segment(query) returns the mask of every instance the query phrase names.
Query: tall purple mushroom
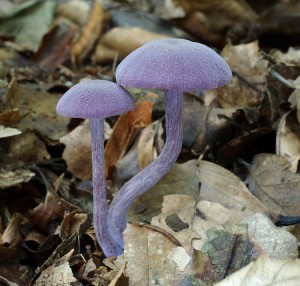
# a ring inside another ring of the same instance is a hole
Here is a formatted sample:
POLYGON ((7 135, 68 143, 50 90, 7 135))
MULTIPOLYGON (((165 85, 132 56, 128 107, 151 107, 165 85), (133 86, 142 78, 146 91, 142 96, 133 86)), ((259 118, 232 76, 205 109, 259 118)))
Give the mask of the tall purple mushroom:
POLYGON ((149 165, 125 184, 121 189, 114 199, 109 209, 108 222, 112 236, 119 245, 123 248, 123 232, 126 227, 126 215, 128 208, 133 201, 144 193, 157 183, 168 171, 175 162, 181 150, 182 144, 182 92, 213 89, 224 85, 228 83, 232 77, 232 73, 227 63, 218 54, 208 47, 204 45, 186 40, 180 39, 164 39, 147 43, 130 54, 121 62, 117 69, 116 74, 117 83, 125 87, 131 87, 153 89, 163 89, 165 93, 166 140, 164 148, 156 160, 149 165))
POLYGON ((105 184, 104 169, 104 118, 117 115, 134 109, 135 105, 131 95, 125 89, 114 83, 103 80, 88 80, 80 83, 74 86, 65 93, 58 102, 56 109, 58 114, 71 117, 80 118, 90 118, 90 128, 92 155, 93 179, 93 217, 95 233, 98 241, 106 257, 119 255, 122 250, 114 241, 111 237, 107 227, 107 200, 105 184))

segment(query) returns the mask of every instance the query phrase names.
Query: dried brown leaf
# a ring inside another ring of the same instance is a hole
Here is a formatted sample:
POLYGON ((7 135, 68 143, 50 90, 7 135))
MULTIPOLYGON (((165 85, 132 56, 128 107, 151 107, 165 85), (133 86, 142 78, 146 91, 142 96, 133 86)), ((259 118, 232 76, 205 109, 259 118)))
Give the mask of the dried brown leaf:
POLYGON ((72 63, 77 67, 87 55, 91 51, 99 37, 103 32, 109 19, 109 15, 104 9, 98 1, 95 1, 89 20, 87 24, 83 29, 79 37, 76 41, 72 46, 71 53, 71 57, 72 63))
POLYGON ((22 214, 15 212, 17 213, 14 213, 9 222, 3 234, 2 235, 2 242, 3 244, 7 244, 12 248, 17 246, 18 244, 22 239, 22 237, 20 231, 20 226, 25 220, 24 216, 22 214))
POLYGON ((31 178, 35 176, 36 175, 32 172, 28 170, 18 169, 19 170, 10 171, 6 171, 4 170, 0 171, 0 189, 2 189, 9 188, 9 187, 17 185, 23 182, 28 182, 31 178))
POLYGON ((105 64, 112 63, 116 55, 118 54, 118 59, 122 60, 130 53, 144 44, 151 41, 166 38, 167 36, 155 33, 136 27, 132 28, 124 27, 117 27, 109 30, 101 39, 97 45, 95 54, 95 58, 97 62, 101 64, 105 64))
POLYGON ((257 154, 254 158, 253 164, 248 178, 249 188, 260 201, 264 203, 270 212, 279 213, 283 215, 299 215, 300 198, 299 193, 300 175, 292 173, 289 169, 290 165, 286 158, 272 154, 257 154))
POLYGON ((87 221, 88 215, 85 213, 78 213, 75 211, 72 212, 67 214, 64 218, 61 224, 60 235, 62 239, 65 239, 75 233, 79 233, 80 229, 81 226, 87 221))
POLYGON ((75 34, 78 28, 63 19, 58 19, 51 28, 43 37, 39 47, 33 58, 35 62, 42 66, 46 68, 52 69, 57 67, 65 62, 70 56, 71 47, 71 43, 75 34))
MULTIPOLYGON (((129 146, 135 138, 141 129, 148 125, 152 122, 152 111, 154 104, 152 101, 145 99, 146 100, 141 100, 136 103, 136 107, 134 111, 127 112, 127 113, 120 115, 117 121, 114 126, 112 133, 109 139, 106 144, 104 152, 105 162, 105 174, 106 178, 110 178, 115 168, 117 162, 120 160, 127 150, 129 146)), ((149 98, 154 97, 155 99, 156 95, 154 94, 149 94, 149 98)))
POLYGON ((63 209, 60 202, 57 198, 56 196, 49 192, 47 192, 46 197, 44 202, 42 202, 31 211, 31 214, 30 219, 32 223, 41 229, 47 232, 49 227, 50 222, 56 218, 62 215, 63 209))
POLYGON ((66 147, 64 150, 62 157, 67 163, 68 169, 70 171, 77 177, 82 180, 86 180, 92 178, 92 164, 91 143, 89 125, 89 121, 85 120, 83 124, 78 126, 66 135, 60 138, 60 142, 63 143, 66 147))

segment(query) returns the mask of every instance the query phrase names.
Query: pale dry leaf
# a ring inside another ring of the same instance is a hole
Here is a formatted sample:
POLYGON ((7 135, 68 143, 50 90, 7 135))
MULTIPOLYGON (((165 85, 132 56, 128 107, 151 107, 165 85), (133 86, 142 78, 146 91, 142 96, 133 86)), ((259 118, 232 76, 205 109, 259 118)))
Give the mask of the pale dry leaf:
POLYGON ((19 184, 23 182, 28 182, 31 178, 35 176, 35 173, 32 172, 28 170, 22 169, 17 169, 19 170, 10 171, 6 171, 4 170, 0 171, 0 189, 8 188, 19 184))
POLYGON ((291 111, 283 115, 279 123, 276 136, 276 154, 281 156, 287 158, 290 164, 290 169, 293 173, 297 173, 298 164, 300 157, 300 130, 299 123, 297 119, 295 111, 291 111))
POLYGON ((192 197, 194 200, 198 200, 198 185, 196 172, 197 172, 196 164, 196 160, 191 160, 182 164, 174 164, 168 173, 152 188, 140 197, 134 201, 129 209, 128 214, 128 220, 136 222, 142 221, 143 222, 145 221, 150 222, 153 216, 155 216, 160 213, 163 201, 165 196, 171 194, 181 194, 192 197))
POLYGON ((298 243, 296 237, 289 232, 282 228, 276 227, 270 219, 264 214, 257 213, 243 220, 243 223, 247 223, 248 228, 248 232, 254 240, 256 245, 264 252, 268 253, 271 258, 281 259, 294 258, 298 257, 298 243))
POLYGON ((6 127, 2 125, 0 125, 0 138, 4 138, 18 135, 22 133, 21 131, 15 128, 6 127))
POLYGON ((268 62, 267 60, 261 58, 259 51, 259 46, 257 41, 255 41, 250 43, 237 45, 227 44, 223 50, 221 54, 223 58, 227 61, 233 71, 237 72, 245 78, 251 83, 258 87, 262 88, 264 91, 264 85, 266 81, 268 62))
POLYGON ((180 194, 176 195, 168 195, 164 196, 164 200, 162 206, 161 214, 152 218, 151 224, 155 226, 159 227, 163 229, 174 236, 181 244, 188 253, 192 252, 191 251, 191 244, 193 236, 193 222, 194 218, 196 201, 192 197, 180 194))
POLYGON ((224 280, 214 285, 217 286, 254 286, 252 285, 261 286, 298 286, 300 281, 300 259, 272 259, 265 255, 261 255, 257 260, 252 262, 243 268, 229 276, 224 280))
POLYGON ((14 213, 9 222, 5 230, 2 235, 2 243, 5 244, 9 244, 10 247, 16 247, 19 242, 21 241, 22 237, 20 231, 20 226, 21 224, 25 219, 22 214, 15 212, 17 213, 14 213))
POLYGON ((124 257, 127 262, 126 274, 129 278, 129 285, 133 286, 148 285, 178 285, 185 275, 185 272, 179 271, 176 263, 168 257, 176 246, 167 237, 160 233, 143 227, 140 227, 129 224, 124 233, 124 240, 125 244, 124 257))
POLYGON ((167 36, 155 33, 136 27, 132 28, 124 27, 117 27, 109 30, 100 40, 96 48, 95 58, 98 63, 103 64, 112 63, 117 53, 119 61, 120 60, 124 59, 127 55, 144 44, 151 41, 166 38, 167 36))
POLYGON ((193 239, 193 248, 199 250, 200 250, 206 241, 207 237, 206 233, 208 229, 212 228, 223 229, 223 225, 225 225, 233 214, 234 210, 230 210, 219 204, 203 200, 200 200, 196 206, 196 212, 193 225, 194 237, 198 239, 193 239))
POLYGON ((254 196, 251 193, 244 183, 236 176, 233 173, 218 165, 207 161, 199 161, 198 178, 201 184, 200 191, 200 199, 210 201, 221 205, 232 212, 227 220, 227 224, 233 224, 238 223, 243 219, 251 214, 259 212, 263 213, 267 212, 267 208, 254 196))
POLYGON ((34 284, 34 286, 42 286, 46 285, 59 286, 63 285, 66 286, 71 286, 71 283, 77 281, 75 277, 74 277, 70 266, 68 262, 69 261, 64 261, 59 264, 59 265, 55 266, 51 266, 46 269, 41 273, 39 277, 34 284))
POLYGON ((180 271, 182 272, 185 271, 185 270, 191 259, 191 258, 183 247, 179 246, 175 248, 174 248, 169 252, 168 257, 170 259, 176 263, 179 272, 180 271))
POLYGON ((82 224, 83 224, 87 221, 88 215, 85 213, 78 213, 75 211, 72 212, 67 214, 64 218, 61 224, 60 233, 61 238, 64 239, 65 239, 75 233, 79 233, 80 228, 82 224))
POLYGON ((284 215, 289 215, 293 216, 299 215, 300 195, 300 175, 292 173, 289 169, 290 165, 287 159, 284 157, 273 154, 259 154, 254 157, 253 164, 250 170, 248 178, 249 188, 254 194, 269 210, 271 212, 284 215))

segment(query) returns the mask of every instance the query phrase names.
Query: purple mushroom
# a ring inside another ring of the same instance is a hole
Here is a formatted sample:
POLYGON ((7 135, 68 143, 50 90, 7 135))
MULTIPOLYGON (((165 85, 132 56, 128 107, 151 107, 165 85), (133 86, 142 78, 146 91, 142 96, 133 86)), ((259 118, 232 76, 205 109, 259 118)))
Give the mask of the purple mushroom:
POLYGON ((208 47, 204 45, 186 40, 180 39, 164 39, 147 43, 130 54, 121 62, 117 69, 116 74, 117 83, 125 87, 131 87, 153 89, 164 89, 165 95, 166 143, 158 158, 130 180, 123 186, 114 199, 109 209, 108 222, 112 237, 123 249, 123 232, 126 227, 126 215, 128 208, 134 199, 142 195, 158 182, 168 171, 175 162, 181 150, 182 144, 182 92, 213 89, 224 85, 228 83, 232 77, 232 73, 227 63, 218 54, 208 47))
POLYGON ((93 179, 93 217, 95 233, 98 241, 106 257, 107 256, 117 256, 122 252, 121 248, 111 239, 110 234, 107 229, 107 202, 104 172, 104 118, 117 115, 134 109, 135 105, 131 95, 125 89, 114 83, 103 80, 88 80, 75 85, 64 94, 57 104, 56 110, 58 114, 71 117, 80 118, 90 118, 90 128, 92 155, 93 179))

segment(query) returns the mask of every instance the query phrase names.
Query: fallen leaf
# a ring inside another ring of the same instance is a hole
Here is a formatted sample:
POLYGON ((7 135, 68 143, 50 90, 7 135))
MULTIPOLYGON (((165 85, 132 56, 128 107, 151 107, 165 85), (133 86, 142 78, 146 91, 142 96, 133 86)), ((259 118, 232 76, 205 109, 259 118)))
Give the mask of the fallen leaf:
POLYGON ((46 147, 45 142, 32 132, 24 132, 19 136, 11 139, 9 145, 8 156, 13 160, 19 160, 25 162, 30 162, 41 161, 51 159, 46 147), (36 148, 32 148, 33 145, 36 148))
POLYGON ((196 160, 192 160, 182 164, 174 164, 170 170, 155 186, 133 202, 128 212, 128 221, 139 222, 150 222, 152 218, 160 213, 163 204, 164 196, 171 194, 180 194, 188 196, 196 200, 198 197, 198 187, 196 175, 196 160))
POLYGON ((243 220, 243 223, 247 223, 249 235, 253 238, 259 253, 266 252, 270 258, 281 259, 295 258, 298 257, 298 243, 296 238, 289 232, 283 228, 276 227, 270 219, 266 215, 257 213, 243 220))
POLYGON ((62 239, 65 239, 75 233, 77 233, 79 234, 80 229, 83 224, 87 222, 88 216, 86 213, 78 213, 75 211, 72 212, 67 214, 64 218, 61 224, 60 231, 60 235, 62 239))
POLYGON ((208 255, 210 261, 213 269, 215 273, 215 282, 219 281, 223 279, 228 275, 238 270, 248 264, 251 260, 253 253, 253 243, 249 240, 246 225, 230 225, 223 229, 211 228, 206 232, 207 240, 203 246, 201 250, 204 254, 208 255))
POLYGON ((29 1, 29 6, 27 5, 23 6, 21 10, 14 12, 14 14, 8 16, 4 19, 1 20, 0 33, 2 36, 4 35, 12 37, 13 35, 15 38, 15 42, 24 49, 28 49, 31 51, 36 51, 39 45, 42 36, 46 33, 52 22, 55 10, 56 3, 52 1, 29 1))
POLYGON ((146 99, 139 100, 136 104, 135 110, 122 114, 119 117, 113 128, 112 133, 105 146, 104 152, 105 162, 105 178, 110 179, 115 169, 116 164, 123 156, 127 150, 129 146, 133 141, 136 137, 140 130, 148 125, 152 122, 152 112, 154 104, 152 100, 156 100, 157 94, 151 93, 147 95, 146 99))
POLYGON ((284 157, 289 161, 290 165, 290 169, 293 173, 297 173, 298 164, 300 157, 300 132, 299 123, 297 119, 296 111, 292 111, 285 114, 281 119, 278 126, 276 138, 276 154, 280 156, 284 157))
POLYGON ((261 255, 257 260, 252 262, 246 266, 215 285, 216 286, 251 286, 255 285, 266 286, 270 285, 275 286, 285 285, 286 286, 295 286, 299 285, 300 277, 299 271, 300 263, 300 259, 272 259, 265 255, 261 255))
POLYGON ((289 170, 290 164, 286 158, 272 154, 259 154, 254 157, 253 164, 248 177, 249 188, 254 195, 272 212, 276 214, 289 215, 293 216, 299 215, 299 207, 300 201, 299 192, 300 174, 294 174, 289 170))
POLYGON ((40 135, 46 139, 57 140, 61 137, 67 133, 67 126, 70 120, 69 118, 63 116, 59 116, 56 112, 56 106, 57 102, 61 96, 60 94, 49 93, 43 89, 37 89, 36 84, 19 84, 20 102, 20 110, 28 115, 19 123, 18 128, 21 130, 32 130, 37 131, 40 135))
POLYGON ((74 129, 66 135, 60 138, 60 142, 66 146, 63 153, 62 158, 67 162, 68 170, 72 172, 74 175, 82 180, 86 180, 92 178, 92 163, 91 144, 89 124, 89 120, 85 120, 83 123, 74 129))
POLYGON ((81 0, 70 0, 72 1, 58 3, 57 6, 56 12, 57 14, 70 20, 75 23, 80 24, 78 25, 82 26, 87 23, 89 17, 90 11, 90 6, 88 2, 81 0))
POLYGON ((2 242, 3 244, 7 244, 12 248, 17 246, 18 244, 22 239, 22 237, 20 231, 20 225, 23 221, 24 223, 25 217, 21 214, 16 212, 16 213, 13 214, 5 230, 2 235, 2 242))
POLYGON ((44 35, 42 39, 39 47, 32 59, 39 65, 46 68, 53 69, 64 63, 70 56, 71 47, 72 41, 77 30, 77 28, 72 24, 62 19, 58 19, 53 25, 49 31, 44 35))
POLYGON ((180 285, 176 283, 183 280, 184 272, 180 271, 176 263, 168 257, 177 247, 168 239, 160 233, 152 231, 146 228, 143 228, 129 224, 124 233, 124 244, 125 242, 124 258, 127 263, 127 267, 125 273, 129 278, 129 282, 131 286, 149 285, 150 280, 150 285, 159 283, 161 285, 180 285))
POLYGON ((19 184, 23 182, 28 182, 31 178, 35 176, 35 173, 32 172, 28 170, 18 169, 19 170, 9 171, 1 170, 0 173, 0 189, 3 189, 18 185, 19 184))
POLYGON ((57 263, 49 267, 42 271, 40 275, 33 285, 36 286, 49 285, 58 286, 62 285, 67 286, 71 286, 71 282, 76 282, 78 280, 74 277, 68 261, 69 257, 70 257, 70 253, 69 253, 65 255, 57 262, 57 263))
POLYGON ((103 32, 107 24, 109 19, 109 15, 104 9, 99 2, 95 1, 89 20, 86 25, 83 29, 79 36, 77 40, 73 43, 71 51, 71 60, 74 65, 78 66, 92 49, 100 36, 103 32))
POLYGON ((102 37, 97 45, 95 55, 95 60, 101 64, 105 64, 112 63, 116 55, 118 55, 118 59, 120 60, 124 59, 127 55, 144 44, 151 41, 166 38, 167 36, 155 33, 137 27, 131 28, 123 27, 111 28, 103 37, 102 37))
POLYGON ((21 131, 15 128, 6 127, 2 125, 0 125, 0 138, 4 138, 18 135, 22 133, 21 131))
POLYGON ((58 217, 62 215, 63 209, 59 200, 52 193, 48 192, 47 191, 46 197, 44 202, 42 202, 31 211, 30 219, 33 224, 37 226, 44 231, 47 232, 51 221, 58 217))
POLYGON ((228 170, 220 166, 210 162, 201 160, 199 163, 199 170, 198 179, 201 184, 200 191, 200 199, 209 201, 220 204, 224 207, 231 211, 227 223, 234 224, 239 222, 246 217, 254 213, 260 212, 265 213, 267 210, 263 203, 262 203, 254 196, 251 193, 244 183, 236 176, 228 170))

